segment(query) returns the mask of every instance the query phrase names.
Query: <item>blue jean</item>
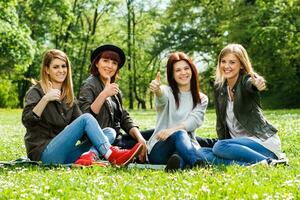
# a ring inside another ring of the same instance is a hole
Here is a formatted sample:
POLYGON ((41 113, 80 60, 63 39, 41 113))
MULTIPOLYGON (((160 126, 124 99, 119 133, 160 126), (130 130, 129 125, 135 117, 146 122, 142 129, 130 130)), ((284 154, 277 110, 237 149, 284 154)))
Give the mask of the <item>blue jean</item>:
POLYGON ((192 143, 191 140, 186 131, 182 130, 179 130, 175 132, 164 141, 160 141, 155 144, 150 153, 148 156, 150 163, 155 164, 166 164, 168 160, 171 156, 172 154, 177 153, 182 159, 180 163, 180 167, 183 168, 185 164, 190 164, 188 165, 192 166, 196 163, 195 162, 201 159, 201 157, 192 143))
POLYGON ((104 155, 110 147, 114 141, 116 136, 116 133, 114 129, 110 128, 101 129, 98 123, 94 117, 90 114, 87 113, 82 115, 75 120, 70 124, 61 132, 55 137, 51 141, 46 147, 42 153, 41 157, 41 161, 46 164, 61 164, 72 163, 78 159, 81 154, 89 150, 95 151, 97 154, 104 155), (89 140, 76 145, 85 133, 89 139, 89 140))
POLYGON ((212 151, 215 156, 236 162, 236 163, 240 162, 248 164, 252 164, 270 158, 276 159, 277 157, 275 154, 260 144, 250 139, 245 137, 240 137, 242 138, 238 138, 230 139, 220 140, 213 146, 212 151))

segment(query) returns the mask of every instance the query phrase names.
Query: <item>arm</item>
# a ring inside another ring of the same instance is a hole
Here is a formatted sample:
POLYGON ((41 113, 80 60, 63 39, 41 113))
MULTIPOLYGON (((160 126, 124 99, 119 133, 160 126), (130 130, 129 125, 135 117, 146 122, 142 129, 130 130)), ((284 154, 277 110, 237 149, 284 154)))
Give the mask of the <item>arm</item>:
POLYGON ((208 102, 208 97, 205 95, 201 93, 200 98, 201 96, 201 104, 198 104, 187 117, 185 121, 183 121, 183 123, 186 129, 186 131, 191 132, 193 131, 202 125, 204 120, 204 116, 207 108, 208 102))
POLYGON ((36 87, 32 87, 28 92, 26 96, 26 103, 22 113, 22 121, 25 127, 38 122, 39 121, 42 114, 49 101, 58 100, 59 100, 60 96, 60 91, 56 89, 50 89, 44 96, 43 93, 36 87))
POLYGON ((246 88, 249 92, 253 92, 262 91, 266 89, 266 83, 265 79, 261 76, 255 73, 250 75, 249 75, 245 77, 244 82, 246 83, 244 83, 246 88))

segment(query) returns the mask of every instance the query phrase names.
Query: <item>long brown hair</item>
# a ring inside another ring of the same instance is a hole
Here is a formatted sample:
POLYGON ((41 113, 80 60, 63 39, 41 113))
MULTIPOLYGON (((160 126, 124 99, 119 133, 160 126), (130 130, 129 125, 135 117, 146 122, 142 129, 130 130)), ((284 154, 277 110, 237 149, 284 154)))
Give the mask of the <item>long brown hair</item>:
POLYGON ((67 75, 62 85, 62 88, 61 99, 65 101, 67 105, 72 106, 74 102, 74 96, 72 79, 71 66, 70 62, 66 54, 62 51, 55 49, 50 49, 45 52, 43 57, 43 61, 41 67, 40 76, 40 80, 39 82, 45 94, 50 89, 49 84, 50 79, 48 74, 47 72, 47 68, 49 68, 51 63, 53 59, 59 59, 65 62, 67 67, 67 75))
POLYGON ((200 92, 200 87, 198 75, 196 67, 192 61, 185 53, 181 52, 173 52, 169 57, 167 64, 167 77, 168 83, 172 90, 175 100, 177 108, 179 107, 179 90, 177 82, 175 81, 173 73, 174 73, 174 64, 182 60, 186 61, 190 67, 192 72, 191 83, 190 81, 191 87, 191 91, 193 99, 193 107, 194 107, 199 103, 201 103, 200 92))

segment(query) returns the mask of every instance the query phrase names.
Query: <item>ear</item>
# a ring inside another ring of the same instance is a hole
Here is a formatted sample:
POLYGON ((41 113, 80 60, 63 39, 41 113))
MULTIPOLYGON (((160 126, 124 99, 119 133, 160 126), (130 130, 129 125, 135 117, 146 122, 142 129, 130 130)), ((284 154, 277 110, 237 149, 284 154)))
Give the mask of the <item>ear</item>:
POLYGON ((46 67, 45 70, 48 75, 50 74, 49 71, 49 67, 46 67))

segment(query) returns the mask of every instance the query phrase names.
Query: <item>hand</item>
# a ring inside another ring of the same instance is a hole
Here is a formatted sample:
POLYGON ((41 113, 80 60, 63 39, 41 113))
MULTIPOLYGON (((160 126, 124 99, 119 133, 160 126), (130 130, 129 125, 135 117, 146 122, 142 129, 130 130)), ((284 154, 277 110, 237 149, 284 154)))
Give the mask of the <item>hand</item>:
POLYGON ((114 83, 110 83, 110 79, 111 80, 109 76, 106 78, 105 87, 103 91, 106 95, 108 97, 114 96, 115 95, 119 93, 120 92, 118 84, 114 83))
POLYGON ((251 81, 254 86, 260 91, 265 90, 266 88, 266 86, 264 78, 258 75, 251 75, 252 80, 251 81))
POLYGON ((155 79, 151 81, 150 86, 150 91, 156 93, 154 94, 159 94, 161 91, 160 87, 161 83, 160 78, 160 72, 158 71, 156 75, 156 78, 155 79))
POLYGON ((45 94, 43 98, 46 98, 44 99, 48 102, 49 101, 59 101, 61 96, 61 91, 59 89, 55 89, 52 87, 52 83, 50 81, 49 84, 49 89, 46 94, 45 94))
POLYGON ((174 130, 170 128, 168 129, 166 129, 159 132, 156 136, 157 139, 161 141, 165 141, 168 137, 174 133, 174 130))
POLYGON ((142 150, 140 154, 139 155, 139 159, 142 163, 145 162, 146 158, 147 150, 147 145, 145 139, 140 139, 138 142, 142 144, 142 150))

